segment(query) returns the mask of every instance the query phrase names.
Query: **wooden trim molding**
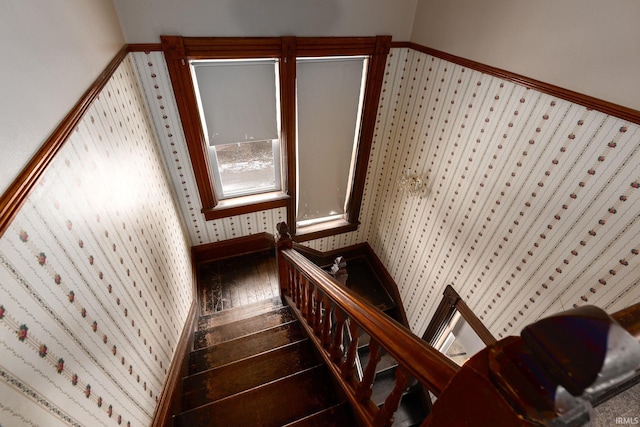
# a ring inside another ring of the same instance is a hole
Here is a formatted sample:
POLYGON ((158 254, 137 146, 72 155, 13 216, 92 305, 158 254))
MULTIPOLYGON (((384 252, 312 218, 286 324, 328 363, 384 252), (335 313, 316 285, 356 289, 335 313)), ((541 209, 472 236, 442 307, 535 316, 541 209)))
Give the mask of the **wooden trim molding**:
POLYGON ((213 208, 206 209, 202 209, 202 213, 204 214, 206 220, 212 220, 255 212, 273 209, 288 206, 289 196, 283 193, 280 193, 266 198, 260 201, 247 204, 236 204, 221 202, 213 208))
POLYGON ((534 90, 554 96, 565 100, 636 124, 640 124, 640 111, 629 108, 563 88, 498 68, 487 65, 424 46, 413 42, 393 42, 390 47, 397 48, 409 48, 468 68, 512 82, 534 90))
POLYGON ((457 293, 451 285, 447 285, 443 293, 443 297, 433 316, 431 321, 422 337, 422 339, 428 343, 433 345, 435 340, 451 320, 457 310, 461 315, 479 337, 485 345, 490 346, 496 344, 497 340, 457 293))
POLYGON ((366 172, 375 126, 375 122, 386 60, 391 44, 391 36, 365 37, 251 37, 246 38, 161 36, 162 44, 179 110, 203 208, 205 219, 209 220, 266 209, 264 206, 256 207, 253 202, 242 205, 234 204, 233 209, 225 209, 215 195, 207 145, 201 125, 192 76, 189 67, 189 60, 200 59, 280 58, 281 153, 284 157, 282 164, 283 175, 282 182, 283 193, 289 196, 285 203, 283 198, 267 207, 287 206, 287 219, 291 226, 291 231, 295 235, 296 177, 296 98, 295 94, 296 57, 348 55, 366 55, 370 57, 364 101, 354 181, 347 199, 347 206, 344 224, 328 224, 312 232, 306 231, 300 240, 307 240, 357 230, 360 207, 366 176, 366 172))
POLYGON ((257 252, 274 249, 274 236, 268 233, 259 233, 253 235, 245 236, 197 246, 192 246, 191 250, 193 263, 196 265, 200 263, 257 252))
POLYGON ((87 110, 125 58, 128 52, 126 44, 117 54, 65 117, 38 151, 4 193, 0 199, 0 238, 3 235, 47 169, 81 120, 87 110))
POLYGON ((391 45, 391 36, 377 36, 375 43, 374 51, 371 58, 365 91, 364 106, 362 114, 362 124, 358 149, 357 159, 355 163, 354 180, 351 193, 348 197, 347 220, 350 224, 358 222, 366 178, 366 174, 375 130, 377 114, 387 58, 391 45))
POLYGON ((160 43, 148 43, 144 44, 128 44, 127 46, 128 52, 143 52, 162 51, 162 44, 160 43))
POLYGON ((152 427, 171 427, 173 424, 173 415, 180 413, 182 409, 182 378, 187 375, 188 367, 189 353, 193 347, 193 339, 198 317, 198 306, 197 298, 194 297, 175 351, 154 414, 151 424, 152 427))

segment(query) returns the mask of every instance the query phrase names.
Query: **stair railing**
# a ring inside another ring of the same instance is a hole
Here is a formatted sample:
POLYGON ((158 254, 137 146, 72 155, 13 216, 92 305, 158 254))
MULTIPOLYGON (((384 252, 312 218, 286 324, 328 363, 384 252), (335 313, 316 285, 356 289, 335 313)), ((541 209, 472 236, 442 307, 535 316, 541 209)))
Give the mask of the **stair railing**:
POLYGON ((390 426, 405 389, 412 376, 437 397, 460 368, 456 364, 415 335, 406 328, 342 285, 337 280, 292 248, 292 242, 286 224, 280 223, 276 240, 280 284, 282 294, 306 321, 305 327, 320 350, 328 366, 338 381, 363 425, 378 426, 390 426), (371 398, 377 365, 383 350, 390 354, 398 364, 393 388, 380 408, 373 403, 371 398), (360 329, 370 336, 370 358, 363 370, 363 377, 359 379, 354 375, 360 329), (349 338, 345 340, 345 331, 349 338))
POLYGON ((337 280, 292 248, 292 242, 286 224, 280 223, 277 228, 276 242, 279 277, 282 295, 294 309, 350 402, 362 426, 390 426, 403 394, 412 376, 439 399, 421 427, 452 425, 503 426, 522 426, 559 425, 577 425, 590 419, 591 402, 599 403, 634 384, 640 372, 640 302, 610 315, 597 307, 586 306, 545 318, 526 327, 520 337, 507 337, 480 351, 461 367, 414 335, 409 330, 345 287, 337 280), (394 386, 381 407, 377 407, 371 399, 377 364, 384 350, 398 362, 394 386), (360 329, 370 336, 370 356, 360 379, 354 375, 360 329))

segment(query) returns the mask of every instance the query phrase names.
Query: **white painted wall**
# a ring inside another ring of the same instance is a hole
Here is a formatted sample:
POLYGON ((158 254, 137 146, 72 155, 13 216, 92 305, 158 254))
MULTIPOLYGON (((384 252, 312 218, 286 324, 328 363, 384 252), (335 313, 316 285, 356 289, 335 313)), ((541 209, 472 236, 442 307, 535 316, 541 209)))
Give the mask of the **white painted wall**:
POLYGON ((359 36, 392 35, 395 40, 409 40, 417 0, 256 0, 114 0, 127 43, 158 43, 160 35, 203 36, 279 36, 284 35, 307 36, 359 36))
POLYGON ((419 0, 411 40, 420 44, 556 85, 617 104, 640 110, 640 24, 640 2, 633 0, 602 1, 598 0, 540 0, 536 1, 512 0, 419 0))
POLYGON ((68 112, 122 47, 124 41, 112 0, 3 0, 0 4, 0 84, 0 193, 4 192, 68 112))

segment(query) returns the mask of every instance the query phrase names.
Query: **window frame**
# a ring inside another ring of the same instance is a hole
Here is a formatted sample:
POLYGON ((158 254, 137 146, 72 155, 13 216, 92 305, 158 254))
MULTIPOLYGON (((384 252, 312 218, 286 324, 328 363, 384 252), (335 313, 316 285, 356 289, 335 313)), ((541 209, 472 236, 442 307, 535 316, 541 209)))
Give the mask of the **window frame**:
POLYGON ((358 219, 375 125, 385 66, 391 43, 391 36, 351 37, 200 37, 161 36, 162 45, 184 130, 188 150, 191 158, 205 219, 210 220, 281 207, 287 207, 287 221, 295 241, 304 241, 356 230, 359 224, 358 219), (280 145, 282 180, 282 191, 222 200, 216 197, 207 146, 200 120, 194 85, 190 70, 189 60, 226 59, 255 59, 260 58, 279 58, 280 108, 281 138, 280 145), (365 55, 369 57, 358 145, 352 184, 347 199, 347 207, 344 218, 304 227, 296 227, 296 119, 295 115, 296 89, 296 57, 351 56, 365 55))

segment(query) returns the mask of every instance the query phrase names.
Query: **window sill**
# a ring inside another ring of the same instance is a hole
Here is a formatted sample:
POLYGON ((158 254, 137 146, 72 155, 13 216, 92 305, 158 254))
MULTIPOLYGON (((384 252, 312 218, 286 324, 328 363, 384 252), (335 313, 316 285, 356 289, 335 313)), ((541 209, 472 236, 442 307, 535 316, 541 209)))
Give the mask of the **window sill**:
POLYGON ((214 220, 254 212, 283 207, 287 207, 290 196, 282 192, 271 192, 262 194, 239 197, 219 201, 215 207, 211 208, 203 208, 201 212, 204 214, 206 220, 214 220))
POLYGON ((292 239, 297 242, 301 242, 316 239, 353 231, 356 231, 359 225, 359 222, 351 223, 344 219, 338 219, 302 227, 296 227, 295 235, 292 239))

